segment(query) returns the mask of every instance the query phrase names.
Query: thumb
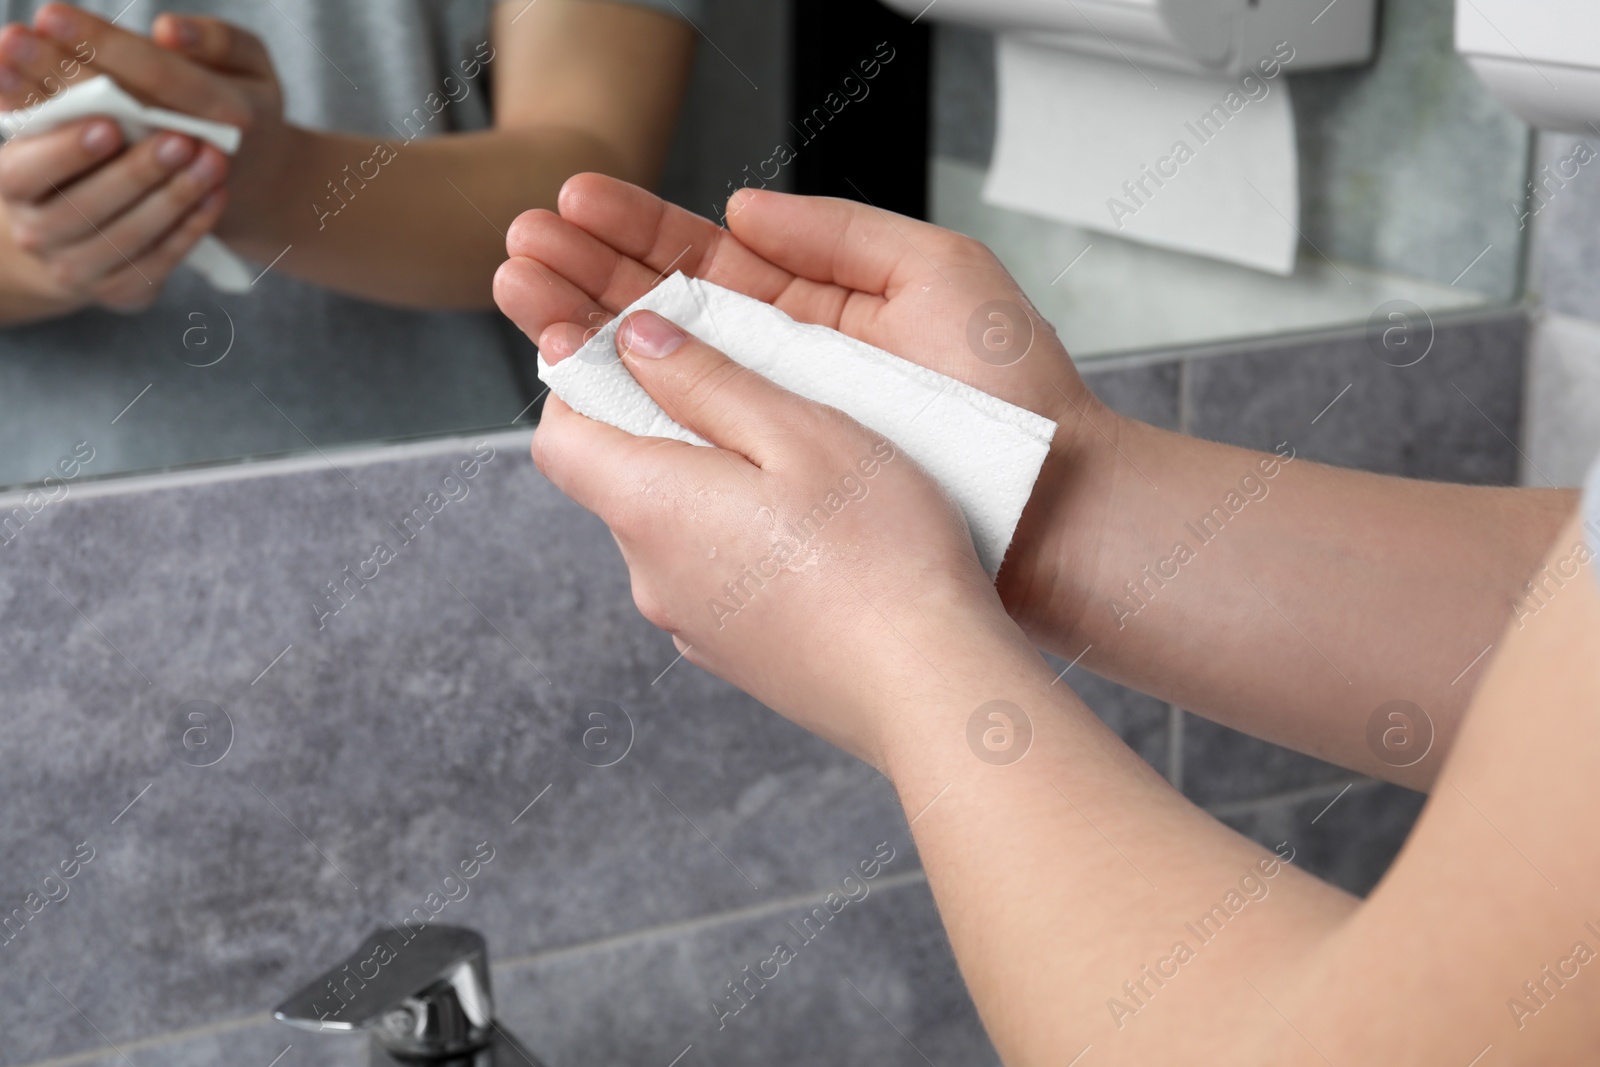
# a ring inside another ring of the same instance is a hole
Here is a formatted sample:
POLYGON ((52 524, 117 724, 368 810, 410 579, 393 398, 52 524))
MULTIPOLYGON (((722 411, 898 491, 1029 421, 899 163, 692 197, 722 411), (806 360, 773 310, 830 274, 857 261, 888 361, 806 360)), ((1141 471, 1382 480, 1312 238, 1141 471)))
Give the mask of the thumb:
POLYGON ((818 416, 825 408, 786 390, 688 334, 662 316, 642 310, 626 318, 617 334, 617 349, 636 380, 674 420, 719 447, 742 454, 759 467, 776 456, 778 443, 795 435, 813 437, 820 429, 818 416))

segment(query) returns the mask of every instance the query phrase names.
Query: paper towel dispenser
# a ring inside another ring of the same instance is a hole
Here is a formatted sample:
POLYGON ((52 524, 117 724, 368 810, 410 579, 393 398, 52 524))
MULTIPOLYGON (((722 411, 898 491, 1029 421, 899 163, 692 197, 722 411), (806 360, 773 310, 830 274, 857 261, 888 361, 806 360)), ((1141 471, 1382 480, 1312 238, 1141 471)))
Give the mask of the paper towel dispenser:
POLYGON ((1456 47, 1482 81, 1515 114, 1535 126, 1556 131, 1600 133, 1600 5, 1590 0, 1463 0, 1457 5, 1455 29, 1456 47))
MULTIPOLYGON (((1285 41, 1294 47, 1296 70, 1358 64, 1371 59, 1376 0, 1019 0, 934 0, 884 0, 887 5, 912 17, 927 13, 932 17, 1000 31, 1024 33, 1032 39, 1061 48, 1196 73, 1241 75, 1285 41)), ((1535 0, 1500 0, 1505 4, 1530 3, 1535 0)))

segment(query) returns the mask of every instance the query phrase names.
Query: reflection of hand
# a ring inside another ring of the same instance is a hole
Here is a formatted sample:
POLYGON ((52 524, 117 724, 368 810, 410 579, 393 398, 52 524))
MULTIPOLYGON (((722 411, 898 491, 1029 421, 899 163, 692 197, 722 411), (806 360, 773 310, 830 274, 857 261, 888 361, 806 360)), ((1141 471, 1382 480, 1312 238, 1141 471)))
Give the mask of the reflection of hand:
POLYGON ((1072 573, 1088 566, 1084 549, 1068 542, 1073 535, 1097 537, 1100 526, 1090 513, 1078 473, 1087 449, 1100 447, 1116 434, 1117 419, 1090 395, 1059 340, 994 256, 979 243, 950 231, 851 202, 745 190, 729 202, 728 231, 623 182, 592 174, 570 179, 560 197, 560 213, 529 211, 513 225, 496 289, 501 307, 533 337, 550 322, 602 323, 642 294, 668 269, 677 269, 772 303, 799 320, 827 325, 1058 421, 1060 430, 1000 576, 999 588, 1012 613, 1027 626, 1074 608, 1072 573), (1000 340, 1000 353, 984 346, 984 340, 1000 340))
MULTIPOLYGON (((294 146, 294 131, 284 122, 282 91, 263 42, 240 28, 213 18, 164 14, 157 18, 150 38, 120 28, 103 19, 59 2, 41 8, 31 29, 13 24, 0 33, 0 92, 9 107, 26 106, 59 93, 66 84, 102 74, 112 75, 123 88, 149 104, 240 127, 244 136, 228 176, 228 213, 218 228, 221 237, 246 224, 258 225, 267 215, 275 185, 294 146)), ((103 161, 113 149, 107 149, 95 162, 103 161)))
POLYGON ((0 194, 16 245, 43 263, 47 298, 74 304, 96 304, 118 310, 138 310, 153 304, 169 274, 221 217, 227 196, 220 186, 228 171, 226 156, 214 148, 177 134, 159 134, 124 150, 118 125, 106 119, 89 119, 0 146, 0 194))
MULTIPOLYGON (((552 396, 533 442, 534 459, 551 481, 610 525, 630 570, 635 601, 648 620, 669 632, 685 655, 818 734, 881 767, 893 703, 884 695, 912 691, 933 673, 923 655, 940 655, 928 632, 970 634, 974 624, 1010 626, 980 566, 960 512, 914 462, 844 414, 787 392, 647 311, 624 323, 617 345, 633 374, 663 408, 717 446, 710 448, 635 436, 580 415, 552 396), (938 631, 919 631, 921 619, 938 620, 938 631)), ((583 341, 583 327, 557 319, 544 330, 539 345, 547 361, 567 358, 583 341)), ((501 305, 524 325, 540 321, 546 313, 512 298, 501 305)))

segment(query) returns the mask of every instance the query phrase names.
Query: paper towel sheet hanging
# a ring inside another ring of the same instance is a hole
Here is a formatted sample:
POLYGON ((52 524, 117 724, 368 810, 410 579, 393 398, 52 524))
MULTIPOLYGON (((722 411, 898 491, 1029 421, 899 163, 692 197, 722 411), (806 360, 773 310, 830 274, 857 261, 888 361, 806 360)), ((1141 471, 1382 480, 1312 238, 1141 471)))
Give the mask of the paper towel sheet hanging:
POLYGON ((1292 274, 1298 241, 1299 198, 1295 127, 1284 66, 1293 62, 1294 49, 1286 43, 1241 77, 1203 76, 1069 51, 1005 34, 998 41, 999 107, 996 147, 983 198, 990 203, 1160 247, 1207 256, 1282 275, 1292 274))

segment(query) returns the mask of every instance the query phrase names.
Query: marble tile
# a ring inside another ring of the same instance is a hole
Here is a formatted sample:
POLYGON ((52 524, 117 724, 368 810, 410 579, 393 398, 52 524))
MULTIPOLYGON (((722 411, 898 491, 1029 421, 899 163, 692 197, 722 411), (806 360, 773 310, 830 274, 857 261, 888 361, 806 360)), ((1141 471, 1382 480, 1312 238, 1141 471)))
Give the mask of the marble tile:
POLYGON ((1223 821, 1270 849, 1285 841, 1295 849, 1296 865, 1356 895, 1365 896, 1377 884, 1398 853, 1427 799, 1421 794, 1385 783, 1362 781, 1340 796, 1341 786, 1332 786, 1323 792, 1288 800, 1272 800, 1227 814, 1223 821))
POLYGON ((1586 471, 1600 453, 1600 324, 1550 312, 1534 316, 1529 347, 1528 390, 1524 436, 1525 459, 1521 476, 1525 485, 1581 486, 1586 471))
POLYGON ((1538 137, 1533 174, 1538 194, 1527 197, 1523 210, 1530 213, 1528 226, 1532 233, 1530 264, 1530 287, 1549 310, 1600 321, 1600 290, 1594 282, 1600 275, 1600 156, 1600 139, 1542 132, 1538 137), (1589 162, 1582 163, 1586 146, 1589 162))
POLYGON ((1097 369, 1092 364, 1081 368, 1085 381, 1098 398, 1118 413, 1167 429, 1179 429, 1179 383, 1181 364, 1178 360, 1130 367, 1097 369))
POLYGON ((823 884, 869 839, 905 826, 892 792, 878 775, 690 665, 634 611, 625 572, 604 526, 560 496, 527 462, 525 436, 500 440, 473 480, 458 477, 466 446, 412 458, 273 476, 245 467, 236 479, 152 492, 70 497, 41 511, 7 547, 0 589, 12 649, 3 670, 9 742, 0 753, 0 914, 20 905, 80 842, 95 850, 60 903, 47 906, 0 949, 0 1064, 22 1063, 92 1047, 99 1031, 118 1042, 265 1010, 315 961, 333 958, 354 934, 422 907, 481 845, 495 857, 439 919, 481 927, 501 955, 525 954, 751 906, 823 884), (363 584, 355 575, 381 541, 396 554, 363 584), (588 718, 596 700, 613 703, 609 723, 588 718), (332 581, 345 584, 347 603, 322 599, 332 581))
MULTIPOLYGON (((683 1053, 683 1064, 768 1064, 863 1063, 925 1067, 926 1063, 996 1064, 997 1060, 962 984, 925 883, 893 875, 893 863, 864 898, 848 905, 807 943, 793 929, 823 899, 824 893, 791 899, 752 915, 647 933, 607 944, 551 954, 495 968, 494 981, 500 1024, 549 1067, 634 1063, 667 1065, 683 1053), (791 946, 795 957, 762 986, 751 981, 748 1002, 733 1000, 725 986, 770 957, 780 939, 791 946)), ((356 1067, 366 1063, 364 1039, 296 1033, 266 1019, 250 1019, 215 1033, 128 1050, 132 1067, 206 1067, 218 1063, 266 1065, 281 1053, 277 1067, 356 1067)), ((125 1061, 114 1054, 84 1062, 84 1067, 126 1067, 125 1061)))
POLYGON ((1280 345, 1244 353, 1191 360, 1185 401, 1188 433, 1267 451, 1286 441, 1303 457, 1332 464, 1404 476, 1469 483, 1515 484, 1519 460, 1513 443, 1520 433, 1527 322, 1520 313, 1482 320, 1432 323, 1424 316, 1414 316, 1407 355, 1396 356, 1383 347, 1381 325, 1362 337, 1280 345), (1379 352, 1392 362, 1411 359, 1417 349, 1427 352, 1415 365, 1399 367, 1380 361, 1379 352))
POLYGON ((1348 780, 1352 772, 1184 712, 1182 735, 1183 792, 1202 807, 1268 797, 1317 785, 1348 780))

